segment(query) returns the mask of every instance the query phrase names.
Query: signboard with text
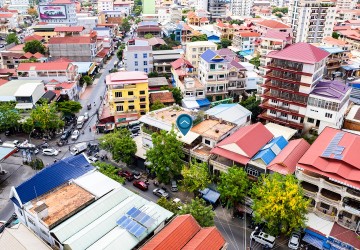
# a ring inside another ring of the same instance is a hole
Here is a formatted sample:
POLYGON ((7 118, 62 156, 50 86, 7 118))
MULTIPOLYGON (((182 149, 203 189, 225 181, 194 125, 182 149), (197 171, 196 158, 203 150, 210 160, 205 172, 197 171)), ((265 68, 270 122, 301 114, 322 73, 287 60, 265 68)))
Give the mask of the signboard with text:
POLYGON ((39 14, 41 19, 65 19, 67 18, 66 13, 66 6, 64 5, 40 5, 39 8, 39 14))

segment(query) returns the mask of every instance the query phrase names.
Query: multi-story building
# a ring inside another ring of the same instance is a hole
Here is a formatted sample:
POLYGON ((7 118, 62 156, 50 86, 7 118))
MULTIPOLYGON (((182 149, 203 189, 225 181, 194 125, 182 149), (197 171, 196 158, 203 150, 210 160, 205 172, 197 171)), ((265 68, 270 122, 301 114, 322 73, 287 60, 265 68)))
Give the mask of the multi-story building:
POLYGON ((54 28, 54 32, 56 32, 58 37, 73 36, 80 36, 83 32, 85 28, 82 26, 58 26, 54 28))
POLYGON ((2 12, 4 13, 0 13, 0 34, 7 35, 9 32, 9 30, 12 30, 18 27, 18 15, 17 13, 9 12, 2 12))
POLYGON ((17 68, 20 62, 24 60, 34 59, 40 62, 44 62, 47 61, 47 57, 39 53, 31 54, 30 52, 24 53, 26 52, 16 52, 6 51, 2 50, 4 51, 0 51, 0 68, 5 69, 13 69, 17 68))
POLYGON ((230 3, 230 10, 232 15, 235 16, 250 16, 251 14, 251 9, 253 5, 253 0, 231 0, 230 3))
POLYGON ((336 20, 339 21, 355 20, 359 20, 360 18, 360 11, 357 9, 339 9, 337 12, 337 16, 336 20))
POLYGON ((233 41, 232 46, 240 51, 249 51, 251 55, 253 53, 254 53, 256 46, 260 36, 260 33, 254 32, 250 32, 242 31, 244 32, 235 33, 233 37, 233 41))
POLYGON ((153 67, 154 65, 153 71, 156 72, 164 74, 170 74, 171 72, 171 63, 180 58, 183 56, 184 52, 182 49, 177 49, 173 50, 160 50, 152 51, 153 63, 153 67))
POLYGON ((125 67, 127 71, 140 71, 144 72, 149 73, 153 71, 153 64, 152 47, 150 46, 145 46, 127 45, 124 51, 124 55, 125 67))
POLYGON ((113 3, 113 7, 114 11, 115 11, 125 14, 125 16, 127 16, 131 14, 132 5, 130 1, 128 2, 116 1, 113 3))
POLYGON ((326 66, 326 60, 329 53, 314 46, 306 43, 297 43, 287 47, 281 51, 273 52, 266 56, 272 60, 265 68, 271 70, 264 76, 268 79, 260 86, 265 89, 261 95, 262 99, 261 107, 266 110, 259 116, 259 118, 276 123, 282 124, 300 131, 311 128, 313 124, 307 122, 306 115, 306 110, 309 94, 316 84, 322 77, 326 66))
POLYGON ((203 10, 207 11, 210 15, 210 19, 213 21, 217 20, 218 19, 224 19, 226 16, 226 7, 227 1, 221 0, 197 0, 196 3, 196 10, 203 10))
POLYGON ((35 63, 20 63, 17 69, 17 75, 19 80, 31 79, 34 80, 42 80, 45 84, 51 82, 49 81, 55 80, 58 82, 76 82, 79 80, 78 67, 69 62, 49 62, 41 63, 37 62, 35 63))
POLYGON ((47 1, 41 1, 38 7, 39 19, 43 22, 54 24, 63 24, 71 26, 77 25, 76 4, 74 0, 49 0, 47 1))
POLYGON ((329 230, 322 226, 315 228, 322 233, 327 230, 328 236, 328 243, 336 248, 359 249, 360 245, 357 240, 360 223, 360 184, 358 176, 360 172, 358 167, 360 163, 358 155, 360 139, 359 135, 328 127, 326 127, 309 149, 298 162, 297 166, 296 175, 300 182, 304 190, 304 195, 310 199, 311 201, 309 210, 315 221, 326 221, 320 225, 330 225, 329 230))
POLYGON ((106 11, 110 11, 114 10, 114 4, 113 0, 98 0, 97 3, 98 12, 106 11))
POLYGON ((189 11, 187 14, 187 24, 197 26, 208 25, 209 23, 208 17, 206 16, 202 16, 197 13, 199 13, 198 11, 194 12, 195 11, 189 11))
POLYGON ((333 27, 335 23, 336 11, 336 2, 334 2, 323 0, 318 0, 310 2, 303 0, 291 0, 289 8, 289 23, 291 25, 293 32, 293 36, 294 42, 299 42, 320 43, 324 37, 331 36, 333 31, 333 27))
POLYGON ((292 28, 288 25, 284 24, 284 23, 273 20, 264 20, 260 22, 256 22, 255 25, 254 30, 259 33, 263 36, 270 30, 274 31, 283 32, 288 33, 286 34, 292 33, 292 28))
POLYGON ((86 36, 61 37, 54 37, 50 38, 48 46, 51 57, 56 59, 60 58, 65 57, 73 61, 82 62, 91 62, 96 58, 97 53, 103 48, 97 47, 97 37, 96 32, 92 32, 90 35, 86 36))
POLYGON ((330 54, 326 62, 326 69, 324 73, 325 76, 329 78, 334 77, 334 79, 337 74, 339 74, 335 72, 341 72, 342 67, 348 65, 348 61, 350 60, 350 51, 348 50, 343 50, 342 48, 331 46, 333 47, 320 46, 318 47, 324 50, 330 54))
POLYGON ((143 37, 147 34, 151 34, 155 37, 161 37, 162 35, 162 30, 157 22, 149 21, 143 21, 145 22, 140 22, 137 27, 137 30, 136 30, 138 37, 143 37))
POLYGON ((215 43, 207 41, 198 41, 196 42, 191 42, 186 44, 186 52, 185 57, 191 64, 194 68, 193 72, 197 74, 199 66, 200 60, 200 56, 206 51, 210 49, 211 50, 215 50, 217 49, 217 45, 215 43))
POLYGON ((341 9, 346 10, 350 10, 355 9, 357 2, 352 0, 337 0, 336 5, 338 9, 343 10, 341 9))
POLYGON ((146 114, 149 110, 148 78, 146 73, 142 72, 130 71, 124 72, 118 72, 107 75, 106 80, 106 84, 108 88, 107 96, 110 108, 110 112, 115 118, 115 123, 121 123, 130 121, 136 119, 141 115, 146 114))
POLYGON ((199 80, 206 86, 206 95, 210 97, 214 101, 223 100, 228 94, 228 85, 229 81, 228 79, 229 71, 228 67, 229 61, 218 54, 214 51, 209 49, 200 56, 200 60, 198 76, 199 80))

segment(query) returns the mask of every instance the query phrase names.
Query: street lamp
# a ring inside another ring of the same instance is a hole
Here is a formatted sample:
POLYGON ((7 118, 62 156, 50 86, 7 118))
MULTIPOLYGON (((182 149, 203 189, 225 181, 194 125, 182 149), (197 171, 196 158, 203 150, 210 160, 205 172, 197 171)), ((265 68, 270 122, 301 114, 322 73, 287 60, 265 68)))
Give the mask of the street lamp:
POLYGON ((35 130, 34 128, 29 134, 29 143, 31 143, 31 135, 35 130))

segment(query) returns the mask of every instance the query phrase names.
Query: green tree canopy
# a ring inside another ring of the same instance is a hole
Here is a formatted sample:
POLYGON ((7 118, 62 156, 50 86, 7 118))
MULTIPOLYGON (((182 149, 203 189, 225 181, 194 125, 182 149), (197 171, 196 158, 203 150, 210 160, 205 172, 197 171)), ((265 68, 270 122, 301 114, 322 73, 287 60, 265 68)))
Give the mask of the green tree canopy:
POLYGON ((273 7, 272 10, 273 15, 275 13, 280 12, 284 14, 287 14, 288 12, 288 7, 273 7))
POLYGON ((126 183, 125 182, 125 179, 117 174, 119 170, 118 168, 108 163, 99 161, 94 164, 93 165, 97 167, 101 173, 114 180, 122 184, 126 183))
POLYGON ((214 225, 214 219, 215 213, 212 209, 212 206, 207 206, 204 200, 199 198, 196 198, 193 200, 188 204, 183 205, 179 212, 179 214, 191 214, 196 220, 200 225, 202 227, 209 227, 214 225))
POLYGON ((240 104, 241 105, 247 109, 252 112, 252 114, 251 118, 252 122, 256 122, 257 120, 258 115, 260 114, 262 110, 260 106, 259 106, 261 101, 256 99, 256 96, 251 96, 246 99, 241 101, 240 104))
POLYGON ((181 173, 184 178, 181 182, 182 188, 186 191, 194 193, 194 197, 199 190, 203 190, 204 189, 211 183, 209 171, 207 163, 203 162, 199 163, 195 161, 191 163, 189 167, 185 166, 183 168, 181 172, 181 173))
POLYGON ((19 111, 15 109, 15 103, 13 102, 2 102, 4 103, 0 103, 0 131, 5 131, 12 128, 16 128, 19 127, 19 121, 21 118, 19 111))
POLYGON ((205 34, 200 34, 202 35, 194 36, 191 38, 191 42, 200 41, 208 41, 207 35, 205 34))
POLYGON ((249 62, 254 65, 256 66, 254 67, 258 68, 260 65, 260 56, 255 56, 257 57, 253 57, 249 62))
POLYGON ((172 50, 174 49, 170 46, 166 44, 162 44, 162 45, 155 47, 153 47, 153 50, 172 50))
POLYGON ((87 85, 88 86, 93 84, 93 82, 92 78, 88 75, 85 75, 81 77, 80 80, 80 86, 83 86, 85 82, 87 85))
POLYGON ((176 104, 181 105, 181 104, 183 97, 182 93, 181 92, 180 88, 176 87, 177 88, 172 88, 170 91, 172 92, 174 99, 176 103, 176 104))
POLYGON ((121 129, 112 133, 106 134, 99 139, 100 143, 100 148, 101 148, 108 151, 112 154, 112 158, 116 161, 121 161, 127 164, 131 163, 134 155, 135 155, 137 148, 136 144, 132 138, 131 139, 130 132, 126 129, 121 129))
POLYGON ((183 142, 179 141, 176 134, 173 129, 169 132, 163 130, 158 133, 153 133, 152 136, 153 147, 146 152, 147 161, 150 162, 150 167, 151 171, 156 173, 158 178, 160 182, 169 183, 170 179, 180 174, 183 164, 181 159, 183 156, 183 150, 182 152, 183 142))
POLYGON ((233 24, 242 25, 244 22, 245 21, 239 20, 232 20, 228 23, 233 24))
POLYGON ((221 45, 217 47, 221 48, 226 48, 230 46, 231 46, 232 42, 230 39, 222 38, 220 44, 218 45, 221 45))
POLYGON ((5 40, 7 44, 16 43, 14 44, 19 44, 19 40, 16 34, 17 33, 12 33, 8 34, 5 40))
POLYGON ((305 227, 305 216, 307 213, 307 209, 309 205, 309 201, 303 195, 303 190, 298 181, 294 175, 281 175, 277 173, 269 175, 262 175, 258 181, 253 187, 251 191, 251 195, 254 202, 253 207, 255 217, 254 218, 256 222, 266 221, 267 228, 269 229, 269 233, 276 235, 283 233, 288 235, 295 230, 305 227))
POLYGON ((336 32, 332 32, 332 37, 336 39, 338 39, 340 35, 336 32))
POLYGON ((37 53, 38 52, 42 54, 45 54, 46 49, 44 45, 40 41, 36 40, 34 40, 26 42, 23 48, 24 52, 29 52, 33 54, 37 53))
POLYGON ((128 32, 130 31, 131 25, 128 18, 123 18, 122 21, 122 23, 120 27, 123 31, 128 32))
POLYGON ((165 106, 160 100, 156 100, 151 106, 150 110, 151 108, 151 112, 152 111, 164 108, 165 106))
POLYGON ((169 200, 164 197, 161 197, 157 202, 157 204, 170 211, 174 213, 175 214, 177 214, 179 211, 179 205, 175 202, 173 200, 169 200))
POLYGON ((146 34, 144 36, 145 39, 149 39, 155 37, 150 33, 146 34))
POLYGON ((227 206, 235 207, 237 203, 242 202, 246 196, 248 192, 250 187, 250 183, 248 179, 247 174, 244 169, 239 167, 234 166, 229 168, 227 172, 221 172, 220 177, 220 181, 218 185, 218 190, 220 193, 221 197, 227 201, 227 206))
POLYGON ((82 109, 82 107, 80 103, 75 101, 70 100, 68 101, 58 102, 57 105, 57 109, 58 111, 63 113, 63 115, 69 115, 77 113, 82 109))

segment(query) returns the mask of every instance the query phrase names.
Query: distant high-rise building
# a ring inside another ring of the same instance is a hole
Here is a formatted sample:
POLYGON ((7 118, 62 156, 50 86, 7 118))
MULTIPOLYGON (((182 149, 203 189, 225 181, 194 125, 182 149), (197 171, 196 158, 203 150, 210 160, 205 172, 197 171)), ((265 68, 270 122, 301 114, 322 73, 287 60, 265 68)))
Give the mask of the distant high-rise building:
POLYGON ((289 6, 289 22, 293 30, 293 34, 294 42, 320 43, 324 37, 331 36, 333 31, 333 26, 334 26, 337 7, 336 6, 336 2, 331 2, 323 0, 316 0, 311 2, 303 0, 291 0, 289 6))
POLYGON ((357 2, 358 1, 352 0, 337 0, 337 3, 336 4, 338 9, 355 9, 357 2))
POLYGON ((196 10, 204 10, 210 13, 210 16, 211 20, 226 18, 226 7, 227 1, 225 0, 197 0, 196 5, 196 10))
MULTIPOLYGON (((231 0, 230 3, 230 8, 232 15, 237 16, 250 16, 251 14, 251 9, 253 5, 253 0, 231 0)), ((282 0, 278 0, 280 1, 282 0)))

